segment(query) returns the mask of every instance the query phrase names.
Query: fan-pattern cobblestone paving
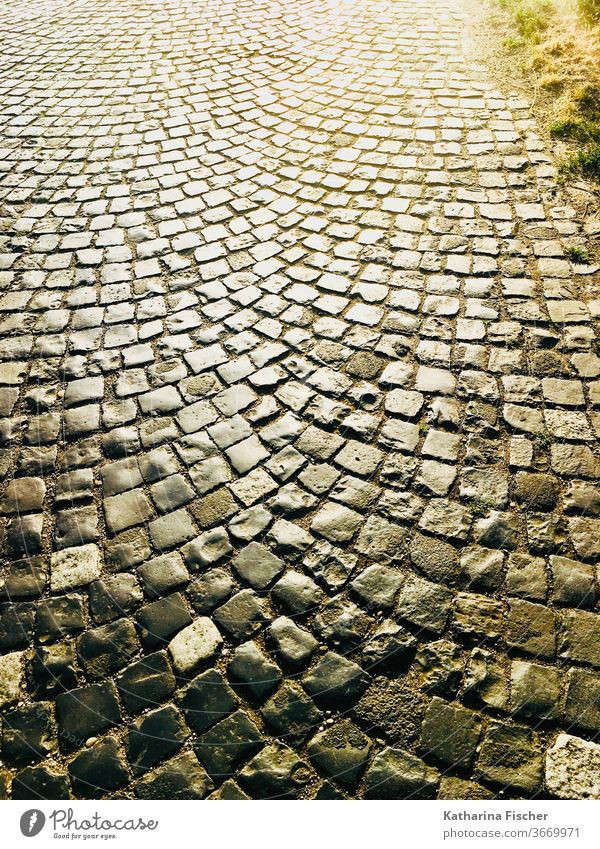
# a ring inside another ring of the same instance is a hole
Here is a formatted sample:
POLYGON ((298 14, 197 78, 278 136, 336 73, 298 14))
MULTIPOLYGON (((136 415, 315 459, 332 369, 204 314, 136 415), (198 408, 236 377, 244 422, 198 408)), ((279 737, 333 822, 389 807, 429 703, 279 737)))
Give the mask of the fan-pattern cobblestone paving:
POLYGON ((2 560, 0 618, 1 795, 11 798, 458 798, 599 796, 600 650, 597 567, 600 558, 598 276, 593 254, 600 227, 561 201, 556 170, 522 99, 505 95, 464 54, 465 18, 459 0, 206 0, 80 0, 31 3, 15 0, 0 7, 0 435, 2 560))

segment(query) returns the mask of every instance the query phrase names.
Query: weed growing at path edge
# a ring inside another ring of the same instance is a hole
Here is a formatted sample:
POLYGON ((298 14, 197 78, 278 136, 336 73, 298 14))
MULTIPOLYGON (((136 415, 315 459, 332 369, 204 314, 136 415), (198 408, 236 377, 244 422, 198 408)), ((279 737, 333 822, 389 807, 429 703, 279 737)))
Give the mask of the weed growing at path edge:
POLYGON ((552 95, 549 105, 549 130, 552 136, 570 143, 572 149, 560 168, 562 175, 583 174, 589 178, 600 181, 600 0, 496 0, 503 12, 509 33, 503 40, 504 48, 512 52, 519 51, 526 56, 524 72, 533 79, 535 87, 552 95))

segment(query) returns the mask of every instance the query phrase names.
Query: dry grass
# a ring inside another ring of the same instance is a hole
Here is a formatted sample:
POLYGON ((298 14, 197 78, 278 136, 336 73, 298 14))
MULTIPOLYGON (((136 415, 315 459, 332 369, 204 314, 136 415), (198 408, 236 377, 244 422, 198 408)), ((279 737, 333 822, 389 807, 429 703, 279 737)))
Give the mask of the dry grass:
POLYGON ((568 149, 562 167, 563 174, 581 173, 600 182, 600 27, 593 22, 598 0, 582 0, 589 3, 589 17, 584 17, 576 0, 496 0, 495 26, 502 32, 505 50, 514 54, 546 103, 548 126, 551 135, 566 141, 568 149))

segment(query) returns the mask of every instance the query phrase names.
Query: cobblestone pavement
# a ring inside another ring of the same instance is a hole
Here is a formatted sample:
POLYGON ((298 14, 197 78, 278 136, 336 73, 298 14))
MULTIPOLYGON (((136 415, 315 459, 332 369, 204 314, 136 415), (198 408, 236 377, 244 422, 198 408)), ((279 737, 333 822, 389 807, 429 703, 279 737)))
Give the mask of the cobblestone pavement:
POLYGON ((0 626, 1 794, 15 798, 122 797, 161 798, 454 798, 599 796, 600 664, 597 563, 600 558, 600 462, 593 452, 600 425, 598 266, 583 261, 600 229, 560 201, 554 168, 522 101, 502 95, 464 56, 461 0, 82 0, 29 3, 2 3, 0 190, 0 387, 3 551, 0 626))

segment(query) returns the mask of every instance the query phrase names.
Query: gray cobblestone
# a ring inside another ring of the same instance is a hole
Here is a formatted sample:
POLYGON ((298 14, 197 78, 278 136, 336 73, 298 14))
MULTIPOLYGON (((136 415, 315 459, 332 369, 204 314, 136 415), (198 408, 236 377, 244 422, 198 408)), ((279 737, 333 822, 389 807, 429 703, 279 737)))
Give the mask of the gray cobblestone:
POLYGON ((597 748, 582 737, 600 731, 598 635, 600 371, 598 265, 573 264, 567 250, 574 237, 595 254, 595 230, 564 193, 523 98, 500 90, 464 50, 469 24, 461 0, 354 0, 334 7, 309 1, 137 3, 58 0, 40 3, 33 18, 21 1, 1 11, 0 128, 0 470, 0 706, 3 716, 0 783, 15 798, 124 798, 491 798, 508 788, 511 796, 597 797, 597 748))

